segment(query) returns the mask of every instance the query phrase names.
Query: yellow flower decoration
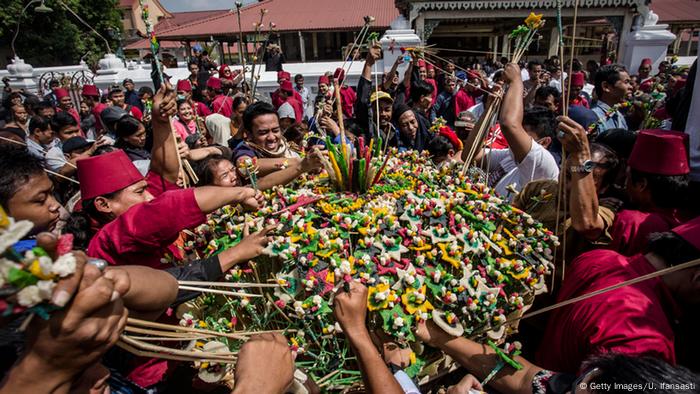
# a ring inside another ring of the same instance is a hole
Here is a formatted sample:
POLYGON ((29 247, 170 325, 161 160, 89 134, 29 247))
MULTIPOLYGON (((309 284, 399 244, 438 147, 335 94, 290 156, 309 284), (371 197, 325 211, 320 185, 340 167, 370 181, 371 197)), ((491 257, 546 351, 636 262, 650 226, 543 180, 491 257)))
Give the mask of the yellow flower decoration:
POLYGON ((528 28, 533 29, 537 29, 542 26, 543 20, 542 22, 543 14, 534 14, 532 11, 527 18, 525 20, 525 24, 528 28))
POLYGON ((379 284, 379 285, 368 288, 368 310, 372 311, 387 308, 391 298, 392 298, 390 293, 384 300, 377 300, 375 297, 376 294, 385 292, 390 289, 388 284, 379 284))
POLYGON ((434 308, 425 296, 426 292, 426 285, 423 285, 420 289, 405 292, 402 296, 402 301, 406 309, 409 314, 415 314, 418 312, 426 313, 434 308), (417 299, 415 293, 422 294, 422 302, 417 299))

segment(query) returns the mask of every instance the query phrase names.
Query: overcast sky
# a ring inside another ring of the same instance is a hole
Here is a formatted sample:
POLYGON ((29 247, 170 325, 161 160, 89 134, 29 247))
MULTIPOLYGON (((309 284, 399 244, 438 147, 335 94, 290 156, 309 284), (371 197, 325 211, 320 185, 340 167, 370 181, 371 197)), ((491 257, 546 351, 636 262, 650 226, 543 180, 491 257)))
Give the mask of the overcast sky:
MULTIPOLYGON (((212 10, 221 9, 230 9, 234 7, 235 0, 160 0, 162 5, 169 11, 173 12, 190 11, 212 10)), ((254 2, 257 0, 242 0, 244 4, 254 2)))

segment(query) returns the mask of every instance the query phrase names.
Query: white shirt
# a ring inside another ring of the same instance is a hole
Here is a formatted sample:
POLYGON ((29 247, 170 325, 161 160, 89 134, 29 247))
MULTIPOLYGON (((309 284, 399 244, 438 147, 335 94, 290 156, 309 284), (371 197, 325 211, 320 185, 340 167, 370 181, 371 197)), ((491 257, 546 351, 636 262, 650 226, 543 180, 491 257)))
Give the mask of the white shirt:
MULTIPOLYGON (((530 151, 520 163, 516 162, 510 149, 494 149, 486 152, 490 167, 489 183, 499 195, 504 196, 508 195, 507 187, 514 183, 516 191, 520 191, 524 185, 531 181, 545 179, 550 179, 554 180, 558 179, 559 173, 559 168, 554 158, 549 151, 533 140, 530 151), (494 187, 490 182, 496 182, 494 187)), ((511 200, 514 196, 511 194, 508 199, 511 200)))

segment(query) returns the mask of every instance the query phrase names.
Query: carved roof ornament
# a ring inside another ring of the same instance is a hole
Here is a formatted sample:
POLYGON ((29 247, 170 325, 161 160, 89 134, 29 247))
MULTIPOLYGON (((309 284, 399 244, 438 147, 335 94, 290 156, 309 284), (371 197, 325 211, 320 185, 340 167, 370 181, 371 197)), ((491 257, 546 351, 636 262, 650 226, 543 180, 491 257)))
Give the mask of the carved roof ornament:
MULTIPOLYGON (((468 10, 487 10, 528 9, 555 9, 557 1, 553 0, 472 0, 468 1, 432 1, 412 2, 413 11, 417 12, 424 11, 445 11, 468 10)), ((645 0, 579 0, 579 7, 586 8, 627 7, 645 7, 645 0)), ((573 8, 577 0, 563 0, 561 5, 565 8, 573 8)))

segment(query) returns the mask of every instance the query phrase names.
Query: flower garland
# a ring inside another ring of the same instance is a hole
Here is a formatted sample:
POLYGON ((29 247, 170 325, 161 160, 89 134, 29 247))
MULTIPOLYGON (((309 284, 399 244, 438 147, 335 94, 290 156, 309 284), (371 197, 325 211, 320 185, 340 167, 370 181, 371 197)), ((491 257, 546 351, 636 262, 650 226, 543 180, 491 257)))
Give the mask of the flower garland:
POLYGON ((0 206, 0 313, 4 316, 16 315, 26 312, 34 313, 45 319, 49 319, 49 312, 59 308, 49 303, 57 281, 73 274, 76 268, 76 261, 74 255, 69 252, 72 248, 72 236, 65 236, 59 239, 59 257, 54 261, 41 247, 34 247, 23 253, 18 253, 12 246, 29 233, 34 225, 28 221, 16 221, 7 215, 0 206))

